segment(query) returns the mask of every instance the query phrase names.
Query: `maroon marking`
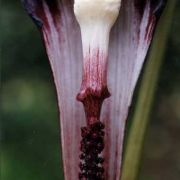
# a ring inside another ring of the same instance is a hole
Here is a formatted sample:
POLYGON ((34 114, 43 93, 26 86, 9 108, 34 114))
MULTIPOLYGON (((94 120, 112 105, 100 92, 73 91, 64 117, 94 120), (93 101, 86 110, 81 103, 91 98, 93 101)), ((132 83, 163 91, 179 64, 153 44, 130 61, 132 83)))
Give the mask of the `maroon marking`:
POLYGON ((147 3, 150 3, 151 13, 151 14, 156 16, 156 18, 159 18, 162 13, 163 10, 166 4, 167 0, 134 0, 134 5, 137 11, 139 12, 141 18, 143 16, 144 10, 147 3))
POLYGON ((156 19, 154 15, 150 16, 149 19, 148 24, 146 28, 145 40, 150 41, 152 37, 153 31, 154 33, 154 28, 156 23, 156 19))
POLYGON ((59 5, 57 0, 44 0, 48 6, 48 7, 53 19, 54 25, 57 27, 56 25, 59 23, 61 16, 61 10, 59 9, 59 5))

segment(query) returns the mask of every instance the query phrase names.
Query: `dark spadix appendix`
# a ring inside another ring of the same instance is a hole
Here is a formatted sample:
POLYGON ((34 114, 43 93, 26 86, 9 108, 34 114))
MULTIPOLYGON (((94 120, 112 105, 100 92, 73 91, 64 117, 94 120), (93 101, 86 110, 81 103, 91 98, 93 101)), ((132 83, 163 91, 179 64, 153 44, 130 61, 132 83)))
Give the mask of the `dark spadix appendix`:
POLYGON ((153 36, 154 31, 159 17, 165 5, 165 1, 160 0, 75 0, 23 0, 23 4, 26 10, 41 32, 49 59, 51 66, 57 91, 60 116, 61 136, 64 171, 64 178, 67 180, 119 180, 121 173, 121 164, 124 134, 125 125, 134 90, 153 36))

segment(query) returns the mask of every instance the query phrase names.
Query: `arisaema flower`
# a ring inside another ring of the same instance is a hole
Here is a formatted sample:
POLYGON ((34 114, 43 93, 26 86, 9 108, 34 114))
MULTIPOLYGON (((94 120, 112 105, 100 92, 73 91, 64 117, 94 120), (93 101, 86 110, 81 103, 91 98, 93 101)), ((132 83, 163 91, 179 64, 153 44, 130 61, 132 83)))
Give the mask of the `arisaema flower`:
POLYGON ((24 6, 31 17, 41 31, 51 66, 57 91, 60 114, 61 136, 64 171, 64 176, 66 180, 76 180, 80 179, 87 180, 119 180, 121 172, 121 164, 124 132, 128 111, 136 84, 151 42, 155 26, 163 8, 164 4, 164 0, 68 0, 23 0, 24 6))

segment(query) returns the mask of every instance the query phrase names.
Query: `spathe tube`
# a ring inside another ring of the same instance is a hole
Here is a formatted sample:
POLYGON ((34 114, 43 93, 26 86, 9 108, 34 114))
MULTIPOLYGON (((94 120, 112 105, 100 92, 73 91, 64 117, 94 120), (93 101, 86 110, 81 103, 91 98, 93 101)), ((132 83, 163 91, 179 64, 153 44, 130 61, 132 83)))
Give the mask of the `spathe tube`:
MULTIPOLYGON (((111 31, 109 42, 107 74, 107 84, 111 97, 105 99, 102 108, 100 118, 105 125, 105 147, 103 152, 105 173, 105 179, 110 180, 117 180, 120 178, 123 141, 125 125, 129 107, 131 103, 133 93, 148 50, 150 45, 158 17, 161 13, 165 1, 161 0, 157 1, 149 0, 122 0, 121 9, 117 20, 111 31)), ((78 168, 79 161, 81 134, 80 128, 86 125, 86 118, 82 104, 75 99, 81 85, 82 78, 83 56, 80 29, 75 17, 73 9, 74 0, 24 0, 23 3, 25 8, 37 25, 42 33, 46 49, 50 62, 53 73, 57 91, 60 113, 61 135, 63 156, 64 176, 66 180, 74 180, 78 179, 79 167, 78 168)))

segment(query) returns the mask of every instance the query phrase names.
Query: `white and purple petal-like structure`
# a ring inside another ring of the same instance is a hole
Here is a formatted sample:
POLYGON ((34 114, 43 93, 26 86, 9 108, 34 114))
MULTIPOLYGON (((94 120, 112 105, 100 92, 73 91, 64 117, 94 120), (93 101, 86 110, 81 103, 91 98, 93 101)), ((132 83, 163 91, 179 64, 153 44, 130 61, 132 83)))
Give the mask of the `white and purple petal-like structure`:
MULTIPOLYGON (((119 16, 110 33, 107 70, 107 86, 111 96, 105 99, 103 103, 100 115, 100 119, 105 125, 105 146, 102 155, 105 161, 104 166, 105 171, 104 174, 106 180, 119 180, 121 173, 121 164, 123 144, 124 133, 126 121, 134 90, 145 59, 147 52, 149 48, 157 21, 165 4, 164 0, 122 0, 120 12, 119 16)), ((47 53, 51 66, 57 91, 60 116, 61 134, 62 150, 63 156, 64 174, 65 180, 79 180, 79 161, 81 134, 81 127, 86 126, 86 118, 83 106, 76 98, 78 92, 81 86, 83 71, 83 54, 80 28, 76 20, 73 8, 74 0, 22 0, 25 8, 40 30, 42 34, 47 53)))

